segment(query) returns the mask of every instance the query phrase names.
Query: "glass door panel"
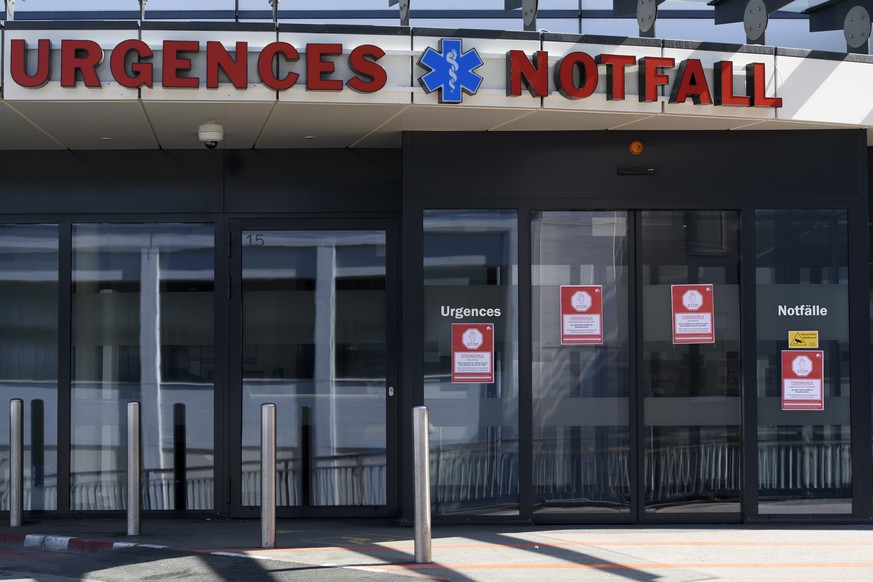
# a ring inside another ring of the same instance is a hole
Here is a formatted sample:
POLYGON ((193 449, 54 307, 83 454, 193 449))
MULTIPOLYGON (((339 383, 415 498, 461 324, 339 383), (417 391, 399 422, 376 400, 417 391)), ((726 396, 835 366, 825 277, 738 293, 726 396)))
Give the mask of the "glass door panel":
POLYGON ((71 476, 70 506, 73 511, 100 510, 122 510, 126 508, 127 439, 125 430, 127 401, 140 401, 142 418, 143 478, 142 509, 147 510, 212 510, 214 506, 214 382, 216 366, 214 350, 214 232, 211 224, 73 224, 72 307, 71 476))
POLYGON ((741 470, 741 389, 739 284, 740 260, 738 212, 729 211, 647 211, 641 213, 640 243, 642 319, 642 369, 638 372, 643 400, 644 512, 701 512, 736 513, 740 512, 741 470), (711 292, 712 309, 694 301, 711 292))
POLYGON ((534 514, 579 512, 590 513, 629 513, 631 509, 629 399, 630 392, 628 298, 627 212, 536 212, 532 218, 532 285, 534 464, 534 514), (597 305, 585 295, 601 295, 597 305), (570 304, 562 300, 563 294, 570 298, 570 304))
POLYGON ((852 512, 852 490, 848 286, 848 218, 845 210, 760 210, 755 213, 757 324, 758 494, 760 514, 846 514, 852 512), (799 355, 823 359, 823 371, 818 388, 818 405, 810 406, 799 389, 782 388, 789 373, 784 363, 799 355), (819 338, 818 347, 788 350, 790 333, 803 330, 815 331, 819 338), (787 352, 791 359, 783 360, 782 352, 787 352))
POLYGON ((0 368, 0 402, 4 408, 0 416, 0 511, 9 511, 8 493, 10 484, 8 478, 10 434, 8 404, 12 399, 23 399, 26 431, 24 445, 24 510, 56 510, 58 505, 57 476, 58 458, 58 362, 59 228, 53 224, 0 224, 0 368))
POLYGON ((519 510, 518 431, 518 320, 517 301, 518 229, 515 211, 453 211, 429 210, 424 212, 424 399, 433 429, 431 437, 431 498, 434 514, 517 515, 519 510), (475 340, 468 344, 467 333, 475 340))
POLYGON ((387 491, 387 458, 386 409, 388 393, 387 292, 386 232, 382 230, 241 230, 242 347, 241 351, 242 393, 241 490, 243 507, 260 505, 260 406, 265 403, 277 404, 277 505, 282 506, 386 506, 387 491))

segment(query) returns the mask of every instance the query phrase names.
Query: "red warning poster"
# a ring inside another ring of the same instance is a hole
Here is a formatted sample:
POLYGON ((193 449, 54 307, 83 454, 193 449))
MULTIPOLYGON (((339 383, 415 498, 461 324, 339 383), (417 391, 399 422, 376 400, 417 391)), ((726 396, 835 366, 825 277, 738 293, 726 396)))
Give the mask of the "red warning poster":
POLYGON ((452 323, 452 383, 494 383, 494 324, 460 323, 452 323))
POLYGON ((588 286, 574 286, 562 285, 560 289, 561 319, 561 345, 598 345, 603 344, 602 307, 602 286, 598 285, 588 286))
POLYGON ((713 284, 698 284, 696 285, 671 285, 672 302, 673 344, 702 344, 715 342, 713 284))
POLYGON ((809 410, 820 411, 824 409, 823 390, 823 351, 819 350, 802 351, 798 350, 782 350, 782 410, 809 410))

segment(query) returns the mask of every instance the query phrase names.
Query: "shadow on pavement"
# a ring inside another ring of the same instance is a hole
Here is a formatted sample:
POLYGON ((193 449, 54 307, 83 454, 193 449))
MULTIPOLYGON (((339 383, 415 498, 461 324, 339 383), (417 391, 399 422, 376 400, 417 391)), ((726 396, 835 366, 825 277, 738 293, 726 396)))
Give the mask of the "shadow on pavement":
MULTIPOLYGON (((481 544, 484 550, 491 546, 499 552, 499 561, 470 560, 470 566, 481 572, 488 572, 492 579, 507 578, 509 570, 522 570, 527 572, 530 578, 542 578, 544 572, 564 572, 559 576, 576 579, 585 573, 585 569, 566 569, 565 564, 585 565, 619 579, 632 580, 636 582, 656 582, 661 576, 586 553, 581 550, 542 543, 531 542, 513 537, 509 533, 493 532, 483 533, 478 526, 436 526, 433 531, 433 565, 416 565, 409 553, 378 545, 357 546, 353 545, 342 545, 345 551, 355 552, 370 558, 377 557, 385 563, 397 565, 408 564, 408 570, 460 582, 469 582, 486 577, 471 578, 459 572, 464 567, 459 562, 460 555, 456 552, 440 552, 440 541, 452 545, 471 545, 468 551, 475 552, 475 545, 481 544), (527 552, 538 556, 536 560, 518 559, 518 552, 527 552), (488 565, 494 565, 493 571, 489 571, 488 565)), ((413 536, 412 529, 398 527, 396 537, 408 540, 413 536)), ((513 579, 521 579, 522 575, 514 574, 513 579)), ((530 529, 519 529, 518 532, 530 532, 530 529)), ((555 579, 555 574, 544 578, 555 579)), ((372 562, 361 565, 373 566, 372 562)))
POLYGON ((17 561, 4 554, 4 548, 0 548, 0 579, 31 579, 40 582, 57 582, 61 580, 99 580, 103 582, 129 582, 174 579, 184 579, 188 582, 241 581, 251 582, 270 581, 350 581, 395 582, 402 578, 398 575, 345 568, 318 567, 307 564, 293 564, 286 561, 265 560, 147 548, 132 548, 88 554, 69 554, 62 557, 54 556, 49 559, 33 559, 31 555, 17 561))

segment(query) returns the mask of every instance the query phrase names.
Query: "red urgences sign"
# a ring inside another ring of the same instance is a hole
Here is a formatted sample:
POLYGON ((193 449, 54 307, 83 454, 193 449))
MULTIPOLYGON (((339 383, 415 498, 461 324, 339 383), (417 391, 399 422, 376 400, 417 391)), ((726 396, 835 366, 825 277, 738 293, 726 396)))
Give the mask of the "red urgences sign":
MULTIPOLYGON (((306 69, 306 89, 311 90, 340 91, 346 86, 363 93, 374 93, 386 85, 387 72, 375 62, 386 54, 381 48, 367 44, 355 47, 348 56, 348 63, 355 75, 348 79, 331 78, 336 68, 332 57, 342 57, 344 47, 338 43, 312 43, 306 45, 304 65, 306 69)), ((113 79, 122 86, 130 88, 154 86, 154 52, 146 42, 137 39, 123 40, 112 51, 109 64, 113 79)), ((62 87, 75 87, 81 80, 85 87, 100 88, 101 84, 96 68, 104 61, 104 50, 97 42, 90 40, 61 40, 60 83, 62 87)), ((236 89, 247 89, 249 45, 245 42, 236 42, 234 55, 220 42, 209 40, 206 44, 206 88, 219 88, 219 71, 224 72, 236 89)), ((162 46, 162 73, 161 86, 167 88, 200 88, 201 78, 187 75, 192 70, 192 57, 202 51, 200 41, 164 40, 162 46)), ((49 81, 51 70, 51 40, 39 39, 37 47, 37 68, 32 73, 26 70, 26 41, 14 38, 11 42, 10 73, 14 82, 24 87, 40 87, 49 81)), ((290 71, 279 79, 273 67, 277 58, 293 63, 300 60, 300 54, 294 46, 285 42, 273 42, 264 47, 258 56, 257 67, 261 83, 274 90, 287 90, 296 84, 300 75, 290 71)))

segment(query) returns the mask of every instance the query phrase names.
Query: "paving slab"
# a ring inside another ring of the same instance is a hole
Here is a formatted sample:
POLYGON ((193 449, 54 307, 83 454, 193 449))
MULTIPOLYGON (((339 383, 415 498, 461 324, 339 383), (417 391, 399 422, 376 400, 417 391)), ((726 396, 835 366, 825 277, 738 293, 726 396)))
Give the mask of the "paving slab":
POLYGON ((873 526, 852 525, 779 527, 755 526, 657 527, 565 527, 480 524, 433 526, 432 564, 415 564, 413 529, 386 520, 278 520, 275 549, 260 548, 260 522, 253 520, 143 519, 141 536, 125 536, 126 522, 121 519, 44 520, 27 522, 21 528, 0 527, 0 544, 37 547, 47 551, 93 552, 131 547, 165 547, 193 553, 204 553, 307 564, 315 568, 346 568, 400 574, 411 577, 456 581, 605 580, 669 581, 742 580, 780 581, 873 580, 873 526))

